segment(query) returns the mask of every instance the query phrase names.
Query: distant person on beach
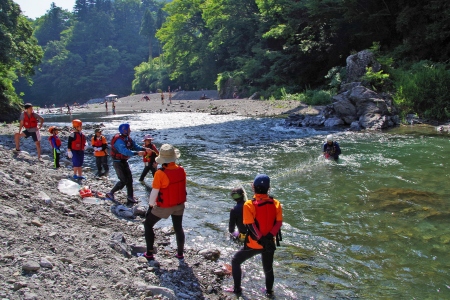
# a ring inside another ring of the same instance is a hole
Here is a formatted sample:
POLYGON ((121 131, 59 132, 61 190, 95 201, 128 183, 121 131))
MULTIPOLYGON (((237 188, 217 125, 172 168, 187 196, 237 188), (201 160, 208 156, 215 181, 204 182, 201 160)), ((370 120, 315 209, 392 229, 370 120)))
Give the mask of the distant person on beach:
POLYGON ((164 104, 164 94, 162 90, 161 93, 161 103, 164 104))
POLYGON ((169 144, 163 144, 159 151, 159 155, 155 161, 163 166, 156 171, 152 186, 152 190, 148 199, 149 207, 144 224, 147 249, 143 256, 149 260, 154 260, 154 232, 153 228, 156 223, 162 219, 167 219, 170 215, 172 222, 176 237, 177 249, 177 253, 175 257, 181 260, 184 259, 184 254, 185 234, 182 225, 182 221, 185 207, 185 203, 187 199, 186 182, 187 182, 185 170, 180 166, 176 164, 176 159, 180 157, 180 151, 169 144))
POLYGON ((270 296, 273 295, 274 274, 273 269, 273 263, 274 253, 276 249, 275 237, 278 236, 282 223, 282 208, 280 202, 268 195, 270 187, 270 178, 264 174, 258 174, 255 178, 252 187, 255 194, 251 200, 247 200, 244 204, 243 213, 243 222, 247 227, 248 233, 244 242, 244 247, 235 254, 232 259, 232 274, 234 283, 234 287, 225 290, 240 295, 242 291, 241 282, 242 275, 241 264, 255 255, 261 254, 262 258, 262 263, 265 276, 266 295, 270 296))
POLYGON ((105 108, 107 112, 108 110, 108 103, 106 99, 105 101, 105 108))
POLYGON ((95 131, 94 135, 91 140, 91 144, 94 149, 94 155, 96 159, 96 163, 97 171, 96 176, 99 177, 104 176, 108 176, 109 171, 108 160, 108 154, 106 150, 107 148, 107 142, 106 137, 102 135, 102 130, 98 127, 95 131), (104 172, 101 172, 103 168, 104 172))
POLYGON ((82 121, 78 119, 74 119, 72 122, 73 130, 69 136, 68 143, 67 156, 72 159, 73 169, 74 174, 72 179, 79 180, 86 179, 82 174, 82 168, 84 161, 85 148, 87 143, 85 142, 87 141, 86 137, 82 131, 82 121))
POLYGON ((145 148, 138 145, 130 138, 131 129, 129 124, 124 123, 119 125, 119 132, 111 139, 111 156, 113 160, 113 166, 119 180, 109 193, 106 194, 106 198, 110 200, 115 201, 114 193, 122 189, 126 186, 127 190, 127 205, 130 206, 139 202, 134 196, 132 175, 128 161, 129 158, 136 155, 143 156, 150 151, 150 149, 146 150, 145 148))
POLYGON ((54 168, 56 169, 60 168, 60 152, 61 141, 58 136, 58 133, 60 129, 55 126, 51 126, 48 130, 51 135, 48 139, 51 145, 53 154, 54 162, 54 168))
POLYGON ((172 103, 172 94, 169 90, 169 101, 171 105, 172 103))
POLYGON ((243 223, 243 206, 245 201, 246 201, 245 197, 245 193, 243 188, 234 188, 231 192, 231 198, 236 201, 236 205, 231 209, 229 216, 229 232, 232 238, 237 240, 244 241, 245 236, 247 232, 247 228, 243 223), (236 228, 237 226, 237 230, 235 230, 236 228))
POLYGON ((150 100, 149 96, 147 95, 146 95, 141 98, 142 102, 143 100, 148 101, 150 100))
POLYGON ((20 138, 23 137, 27 138, 31 136, 35 143, 37 151, 38 159, 40 161, 42 161, 41 156, 41 150, 40 139, 41 141, 40 130, 44 122, 44 119, 33 111, 33 105, 27 102, 24 106, 24 110, 20 116, 19 131, 14 135, 15 145, 16 146, 15 151, 20 153, 20 138), (22 128, 26 129, 22 131, 22 128))
POLYGON ((153 178, 155 175, 156 170, 157 172, 157 167, 158 165, 155 160, 156 158, 159 154, 159 152, 156 147, 152 142, 153 138, 150 134, 146 134, 148 135, 145 135, 143 140, 144 144, 143 147, 151 150, 152 151, 148 152, 143 156, 144 168, 140 176, 139 181, 139 182, 143 183, 145 178, 149 171, 151 171, 153 178))
POLYGON ((341 155, 341 150, 339 144, 335 141, 333 141, 333 135, 329 134, 331 135, 327 135, 326 140, 322 147, 323 149, 323 154, 326 159, 333 159, 337 161, 339 158, 340 153, 341 155))
POLYGON ((114 116, 116 114, 116 110, 115 101, 113 101, 112 104, 112 112, 114 116))

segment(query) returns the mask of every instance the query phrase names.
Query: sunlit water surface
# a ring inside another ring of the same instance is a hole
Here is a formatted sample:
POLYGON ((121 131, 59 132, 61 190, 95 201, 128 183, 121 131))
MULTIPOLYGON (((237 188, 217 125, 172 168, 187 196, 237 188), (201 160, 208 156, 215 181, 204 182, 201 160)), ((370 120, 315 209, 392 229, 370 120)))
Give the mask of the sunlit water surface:
MULTIPOLYGON (((382 299, 450 299, 450 199, 449 167, 450 163, 450 141, 447 133, 441 134, 431 128, 403 127, 386 132, 366 133, 334 132, 335 138, 340 144, 343 152, 338 163, 322 160, 320 147, 329 131, 282 127, 283 120, 270 118, 249 118, 232 115, 212 115, 197 113, 150 113, 117 115, 85 114, 74 116, 86 122, 104 123, 106 127, 104 134, 110 139, 121 122, 131 123, 132 137, 140 141, 146 132, 152 134, 158 147, 163 143, 171 143, 180 149, 182 155, 179 161, 188 173, 188 200, 184 223, 188 247, 199 249, 210 247, 221 249, 221 261, 228 264, 239 246, 227 238, 228 213, 234 202, 227 196, 233 187, 242 185, 250 197, 251 193, 250 183, 256 174, 264 172, 272 178, 271 194, 283 203, 284 224, 282 228, 283 240, 275 255, 275 291, 277 299, 320 299, 341 298, 382 299)), ((264 277, 259 257, 245 263, 243 285, 247 299, 259 299, 264 285, 264 277)), ((130 160, 135 180, 136 195, 145 200, 149 192, 136 181, 144 165, 137 157, 130 160)), ((47 117, 48 123, 67 126, 71 120, 67 117, 47 117)), ((171 226, 170 220, 157 223, 162 227, 171 226)), ((232 285, 232 279, 227 277, 223 285, 232 285)), ((151 186, 152 177, 148 174, 146 181, 151 186)), ((87 163, 93 166, 93 159, 89 157, 87 163)), ((111 180, 117 180, 113 171, 111 180)))

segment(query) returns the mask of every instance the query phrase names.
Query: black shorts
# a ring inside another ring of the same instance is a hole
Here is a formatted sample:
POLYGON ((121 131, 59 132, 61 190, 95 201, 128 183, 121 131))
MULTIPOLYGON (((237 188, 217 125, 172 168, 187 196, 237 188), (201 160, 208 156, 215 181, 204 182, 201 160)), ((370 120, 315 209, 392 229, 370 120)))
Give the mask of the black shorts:
POLYGON ((34 142, 40 141, 41 139, 41 138, 39 130, 35 132, 30 132, 26 130, 25 130, 21 132, 25 134, 25 138, 27 138, 31 136, 34 142))

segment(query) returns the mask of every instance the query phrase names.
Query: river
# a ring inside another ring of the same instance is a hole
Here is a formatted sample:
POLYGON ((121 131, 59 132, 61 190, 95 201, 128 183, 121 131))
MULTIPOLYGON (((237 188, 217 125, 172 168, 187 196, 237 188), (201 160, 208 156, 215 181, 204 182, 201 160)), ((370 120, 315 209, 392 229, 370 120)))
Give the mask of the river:
MULTIPOLYGON (((188 173, 188 200, 184 223, 188 247, 199 249, 211 247, 220 249, 222 253, 220 260, 228 264, 239 246, 228 239, 227 232, 229 210, 234 204, 228 194, 233 187, 243 186, 248 195, 252 196, 250 184, 257 173, 267 173, 271 178, 271 194, 283 204, 284 223, 282 228, 283 240, 275 255, 275 292, 277 299, 315 299, 348 298, 373 299, 450 299, 450 187, 449 180, 450 156, 448 148, 450 141, 447 133, 442 134, 431 128, 403 127, 384 132, 365 133, 320 131, 308 128, 284 128, 282 118, 251 118, 232 115, 213 115, 198 113, 153 113, 110 115, 98 113, 74 115, 85 122, 103 123, 106 127, 103 133, 110 139, 121 122, 131 123, 132 137, 140 141, 146 132, 152 134, 158 147, 163 143, 171 143, 181 150, 180 162, 188 173), (333 133, 343 151, 338 162, 322 160, 321 145, 329 132, 333 133)), ((243 285, 246 296, 250 299, 260 299, 264 278, 259 256, 245 263, 243 285)), ((135 180, 136 196, 145 199, 148 191, 136 181, 144 165, 137 157, 130 160, 135 180)), ((69 116, 56 117, 46 116, 46 123, 62 126, 70 124, 69 116)), ((163 221, 157 224, 162 227, 171 226, 170 221, 163 221)), ((94 166, 94 160, 88 155, 87 165, 94 166)), ((232 285, 232 278, 224 280, 224 286, 232 285)), ((152 180, 150 173, 145 181, 150 185, 152 180)), ((115 173, 111 172, 111 180, 116 180, 115 173)))

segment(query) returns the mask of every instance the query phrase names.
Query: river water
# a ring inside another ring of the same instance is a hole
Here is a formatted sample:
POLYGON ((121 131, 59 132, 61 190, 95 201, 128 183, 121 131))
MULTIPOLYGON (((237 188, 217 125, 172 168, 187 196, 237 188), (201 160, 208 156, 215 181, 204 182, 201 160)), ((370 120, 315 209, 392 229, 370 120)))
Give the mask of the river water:
MULTIPOLYGON (((121 122, 131 123, 132 137, 140 141, 146 132, 152 134, 158 147, 163 143, 171 143, 180 149, 182 155, 179 161, 188 173, 188 200, 184 223, 188 247, 199 249, 212 247, 221 249, 221 261, 228 264, 239 246, 228 239, 227 232, 229 210, 234 204, 228 194, 233 187, 243 186, 248 195, 252 196, 250 184, 257 173, 267 173, 271 178, 271 194, 283 204, 284 224, 282 228, 283 240, 275 255, 275 293, 277 299, 317 299, 346 298, 373 299, 450 299, 450 185, 449 170, 450 166, 449 137, 447 133, 440 134, 432 128, 404 127, 384 132, 359 133, 347 132, 332 132, 343 150, 339 162, 322 160, 321 146, 328 132, 305 128, 284 128, 282 118, 250 118, 231 115, 213 115, 198 113, 154 113, 110 115, 93 113, 73 116, 86 122, 102 123, 106 126, 104 134, 110 139, 121 122)), ((259 257, 244 263, 244 295, 249 299, 261 298, 264 279, 259 257)), ((144 165, 138 158, 131 158, 131 163, 135 181, 136 196, 145 199, 148 191, 136 181, 144 165)), ((69 125, 70 117, 47 117, 45 122, 61 126, 69 125)), ((163 221, 157 224, 162 227, 171 226, 170 221, 163 221)), ((223 286, 232 285, 232 278, 227 278, 223 286)), ((93 166, 93 159, 88 156, 87 164, 93 166)), ((150 185, 152 180, 150 173, 145 181, 150 185)), ((111 180, 117 178, 112 171, 111 180)))

